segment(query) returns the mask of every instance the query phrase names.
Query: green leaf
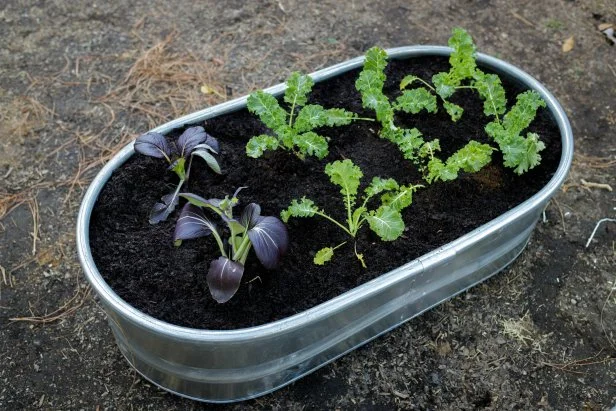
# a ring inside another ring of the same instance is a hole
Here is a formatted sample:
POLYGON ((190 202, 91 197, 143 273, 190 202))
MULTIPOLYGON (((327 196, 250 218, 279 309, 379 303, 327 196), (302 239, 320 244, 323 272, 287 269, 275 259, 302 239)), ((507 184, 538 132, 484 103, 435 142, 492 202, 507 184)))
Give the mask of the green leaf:
POLYGON ((434 113, 437 111, 436 96, 431 93, 425 88, 416 88, 418 89, 404 90, 402 95, 398 97, 394 106, 394 110, 401 110, 408 113, 415 114, 419 113, 420 111, 424 109, 429 112, 434 113))
POLYGON ((428 173, 425 177, 426 181, 430 183, 437 180, 446 181, 455 180, 458 176, 458 169, 450 165, 444 164, 441 160, 437 158, 432 158, 428 163, 427 167, 428 173))
POLYGON ((384 241, 392 241, 398 238, 403 232, 405 227, 400 212, 389 206, 381 206, 376 211, 371 213, 367 218, 370 228, 384 241))
POLYGON ((488 123, 485 128, 486 133, 494 139, 503 155, 504 165, 513 169, 517 174, 521 174, 538 165, 541 160, 539 153, 545 148, 545 144, 539 140, 538 134, 532 133, 528 133, 526 139, 519 134, 526 128, 527 128, 535 117, 538 109, 547 105, 536 91, 527 91, 518 95, 516 103, 504 117, 502 123, 495 121, 488 123))
POLYGON ((354 113, 339 108, 325 109, 319 105, 305 105, 298 114, 293 127, 297 132, 302 132, 309 131, 315 128, 326 126, 330 127, 347 125, 351 123, 355 117, 354 113))
POLYGON ((374 177, 371 182, 369 186, 364 190, 365 196, 366 198, 370 198, 384 191, 397 190, 399 187, 398 183, 392 178, 385 179, 378 177, 374 177))
POLYGON ((325 172, 330 178, 331 182, 341 187, 340 193, 345 196, 349 195, 353 198, 357 195, 357 191, 360 184, 360 181, 363 176, 362 170, 349 159, 346 159, 342 161, 339 160, 332 163, 327 164, 325 168, 325 172))
POLYGON ((198 156, 205 160, 207 164, 215 173, 220 174, 221 174, 221 170, 219 165, 217 161, 207 150, 203 149, 199 149, 194 151, 190 154, 193 156, 198 156))
POLYGON ((286 124, 287 113, 280 107, 275 97, 262 91, 257 91, 257 92, 250 94, 247 99, 247 107, 250 112, 257 115, 264 124, 270 129, 274 130, 286 124))
POLYGON ((286 124, 284 124, 275 130, 275 132, 281 145, 288 150, 292 150, 294 147, 294 142, 297 135, 297 132, 292 128, 286 124))
POLYGON ((179 157, 173 164, 172 171, 173 171, 177 174, 180 179, 181 180, 185 180, 186 177, 185 164, 186 159, 183 157, 179 157))
POLYGON ((412 75, 406 75, 402 80, 400 84, 400 90, 402 90, 416 81, 419 80, 419 77, 412 75))
POLYGON ((355 113, 350 112, 343 109, 337 108, 332 108, 325 111, 325 125, 332 127, 335 126, 341 126, 350 124, 355 117, 356 117, 355 113))
POLYGON ((253 136, 248 142, 246 146, 246 153, 248 157, 257 158, 261 156, 266 150, 274 150, 278 148, 278 141, 275 137, 263 134, 265 135, 253 136))
POLYGON ((452 67, 450 71, 455 78, 459 81, 472 77, 476 68, 475 57, 475 50, 476 48, 470 35, 464 30, 460 28, 454 28, 448 43, 453 50, 450 56, 449 62, 452 67))
POLYGON ((486 74, 478 70, 475 72, 475 80, 473 84, 484 101, 484 114, 487 116, 491 115, 494 116, 502 115, 506 110, 506 102, 505 91, 499 77, 494 74, 486 74))
POLYGON ((545 144, 541 141, 536 133, 528 133, 526 138, 521 137, 505 147, 502 151, 503 152, 504 164, 505 166, 515 168, 514 172, 520 175, 533 168, 539 164, 541 160, 541 156, 539 152, 545 149, 545 144))
POLYGON ((302 74, 298 72, 293 72, 286 82, 287 86, 283 100, 292 106, 304 106, 307 101, 307 94, 311 92, 314 83, 310 76, 302 74))
POLYGON ((452 95, 455 91, 455 88, 460 84, 451 77, 449 73, 444 72, 433 75, 432 80, 437 94, 444 99, 446 99, 452 95))
POLYGON ((300 152, 305 155, 310 155, 315 156, 320 159, 322 159, 328 155, 328 145, 327 140, 323 137, 313 132, 307 132, 295 136, 294 142, 300 152))
POLYGON ((300 201, 293 199, 289 207, 281 212, 281 218, 286 224, 290 217, 311 217, 315 215, 319 210, 312 200, 303 197, 300 201))
POLYGON ((523 130, 528 127, 535 117, 539 107, 546 107, 546 103, 536 91, 532 90, 518 94, 516 103, 505 116, 503 120, 503 127, 508 130, 508 134, 519 134, 523 130))
POLYGON ((326 110, 322 106, 310 104, 303 107, 299 112, 295 120, 293 127, 296 131, 300 133, 304 132, 309 131, 315 128, 324 126, 326 123, 325 116, 326 118, 326 110))
POLYGON ((438 139, 435 139, 424 143, 419 150, 418 155, 421 158, 427 158, 432 159, 435 155, 435 153, 441 151, 440 142, 438 139))
POLYGON ((401 133, 396 143, 403 154, 404 158, 413 161, 415 161, 417 157, 417 152, 424 142, 421 132, 415 128, 410 129, 401 129, 401 133))
POLYGON ((443 106, 454 122, 458 121, 461 117, 463 113, 463 108, 453 103, 446 101, 444 101, 443 106))
POLYGON ((379 73, 383 72, 387 64, 387 56, 386 52, 382 49, 376 46, 371 48, 366 52, 364 66, 363 71, 373 71, 379 73))
POLYGON ((388 206, 398 211, 401 211, 405 208, 411 205, 413 200, 413 193, 422 185, 412 186, 402 186, 396 191, 384 193, 381 197, 382 205, 384 206, 388 206))
POLYGON ((319 265, 324 265, 325 263, 330 261, 334 254, 334 248, 330 247, 325 247, 317 252, 313 260, 314 264, 319 265))
POLYGON ((470 141, 470 142, 451 156, 447 161, 447 165, 451 167, 456 167, 457 169, 461 169, 466 172, 476 172, 491 162, 491 155, 494 149, 487 144, 483 144, 473 140, 470 141))
POLYGON ((381 92, 384 85, 385 78, 384 74, 379 72, 363 70, 360 74, 355 84, 357 90, 363 93, 370 91, 377 91, 381 92))

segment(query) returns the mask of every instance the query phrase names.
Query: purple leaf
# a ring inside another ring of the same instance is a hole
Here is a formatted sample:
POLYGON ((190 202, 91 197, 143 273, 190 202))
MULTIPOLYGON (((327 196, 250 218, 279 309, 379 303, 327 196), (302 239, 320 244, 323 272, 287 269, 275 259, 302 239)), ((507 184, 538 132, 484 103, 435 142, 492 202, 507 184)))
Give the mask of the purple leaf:
POLYGON ((202 143, 212 148, 212 149, 217 155, 220 151, 220 146, 218 140, 212 136, 206 133, 207 136, 205 141, 206 142, 202 143))
POLYGON ((208 135, 201 126, 187 128, 182 134, 181 134, 177 141, 178 150, 180 151, 180 156, 187 157, 193 150, 198 144, 204 143, 207 139, 208 135))
POLYGON ((175 193, 165 195, 161 198, 162 202, 158 202, 155 204, 150 212, 149 219, 150 224, 156 224, 167 219, 167 218, 179 203, 179 197, 176 191, 175 193))
POLYGON ((206 278, 212 297, 219 303, 224 303, 233 297, 239 288, 244 269, 243 265, 222 256, 211 262, 206 278))
POLYGON ((140 136, 135 140, 134 147, 136 152, 149 156, 157 158, 165 158, 168 162, 173 151, 162 134, 153 132, 149 132, 140 136))
POLYGON ((249 203, 243 210, 240 219, 240 224, 244 227, 251 229, 258 223, 260 215, 261 209, 259 205, 254 203, 249 203))
POLYGON ((287 249, 288 243, 288 235, 286 227, 277 217, 257 217, 257 223, 248 231, 248 235, 258 258, 264 267, 268 269, 272 269, 276 267, 280 259, 287 249))
POLYGON ((209 235, 216 230, 215 225, 206 217, 201 209, 187 202, 184 206, 177 221, 174 233, 174 241, 192 239, 209 235))

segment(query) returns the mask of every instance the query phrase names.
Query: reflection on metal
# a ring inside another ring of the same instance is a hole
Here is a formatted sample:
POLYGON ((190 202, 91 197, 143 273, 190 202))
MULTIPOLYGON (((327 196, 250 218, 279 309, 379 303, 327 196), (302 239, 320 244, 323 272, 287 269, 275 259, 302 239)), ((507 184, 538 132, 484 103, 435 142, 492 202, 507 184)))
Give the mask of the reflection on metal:
MULTIPOLYGON (((496 58, 479 54, 477 60, 479 64, 539 92, 545 100, 562 136, 562 156, 560 164, 552 179, 543 189, 523 203, 492 221, 448 244, 331 300, 296 315, 257 327, 227 331, 198 330, 171 325, 144 314, 126 303, 103 280, 92 258, 89 242, 89 221, 94 204, 101 190, 113 171, 124 163, 134 152, 132 142, 119 152, 98 174, 84 197, 78 217, 77 236, 79 258, 88 279, 109 316, 111 327, 121 351, 130 363, 146 378, 157 385, 176 394, 198 400, 212 402, 232 402, 260 396, 290 383, 444 301, 485 280, 511 263, 523 250, 542 211, 551 197, 563 183, 572 161, 573 143, 571 127, 563 109, 551 94, 536 80, 517 68, 496 58)), ((177 119, 153 130, 161 133, 246 107, 246 98, 242 97, 177 119)), ((448 55, 451 50, 445 47, 429 46, 413 46, 387 50, 391 58, 403 59, 429 55, 448 55)), ((361 66, 363 61, 361 57, 312 73, 313 80, 320 81, 361 66)), ((281 84, 265 90, 274 94, 282 94, 285 85, 281 84)))

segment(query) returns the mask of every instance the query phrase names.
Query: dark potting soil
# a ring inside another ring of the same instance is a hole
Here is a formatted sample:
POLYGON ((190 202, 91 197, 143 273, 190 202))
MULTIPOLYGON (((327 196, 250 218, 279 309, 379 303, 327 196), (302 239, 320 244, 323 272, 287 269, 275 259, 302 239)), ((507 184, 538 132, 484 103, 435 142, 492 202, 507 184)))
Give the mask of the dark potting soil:
MULTIPOLYGON (((186 241, 174 248, 172 236, 179 208, 164 223, 149 225, 148 215, 153 204, 176 187, 176 178, 163 161, 136 154, 114 173, 103 189, 94 208, 90 228, 90 241, 95 262, 103 277, 120 297, 141 311, 172 324, 202 329, 235 329, 267 323, 308 309, 410 261, 469 232, 524 201, 543 187, 553 175, 560 161, 561 145, 559 130, 546 110, 541 110, 528 130, 538 133, 547 146, 541 165, 520 177, 504 166, 499 152, 494 154, 492 164, 475 174, 462 173, 456 181, 426 184, 413 164, 403 158, 397 147, 377 136, 379 128, 375 122, 359 121, 347 126, 317 130, 329 138, 330 154, 323 160, 309 158, 304 161, 285 151, 268 152, 258 160, 245 157, 245 145, 249 138, 269 131, 246 109, 205 121, 205 130, 220 140, 222 176, 213 174, 199 158, 195 160, 186 190, 207 198, 221 198, 234 192, 237 187, 248 186, 239 194, 238 214, 243 206, 254 201, 262 206, 262 215, 277 215, 295 198, 306 196, 338 220, 344 221, 345 209, 338 188, 330 183, 323 171, 326 163, 345 158, 351 159, 363 170, 362 188, 375 176, 395 178, 401 184, 425 184, 414 196, 414 203, 402 213, 407 228, 401 238, 392 242, 383 242, 365 226, 357 237, 357 251, 363 253, 368 269, 363 269, 353 253, 353 242, 336 226, 321 218, 291 219, 288 225, 290 242, 288 251, 277 270, 266 271, 252 254, 248 259, 242 284, 237 294, 226 304, 217 304, 205 285, 209 262, 218 257, 216 244, 212 237, 186 241), (323 267, 312 263, 315 252, 326 246, 334 246, 349 241, 337 250, 332 261, 323 267)), ((471 90, 458 90, 450 100, 464 108, 462 119, 454 124, 440 104, 438 114, 398 115, 397 124, 406 127, 417 127, 426 139, 439 138, 443 149, 441 159, 449 156, 472 139, 493 144, 482 129, 489 120, 483 113, 483 102, 471 90)), ((366 117, 374 115, 361 107, 361 99, 354 86, 359 70, 354 70, 336 78, 315 85, 308 103, 345 108, 366 117)), ((394 99, 399 93, 398 85, 403 76, 412 73, 428 80, 436 72, 449 70, 446 58, 416 58, 411 60, 391 61, 387 68, 386 93, 394 99)), ((523 89, 503 79, 510 106, 523 89)), ((174 138, 183 130, 175 130, 168 138, 174 138)))

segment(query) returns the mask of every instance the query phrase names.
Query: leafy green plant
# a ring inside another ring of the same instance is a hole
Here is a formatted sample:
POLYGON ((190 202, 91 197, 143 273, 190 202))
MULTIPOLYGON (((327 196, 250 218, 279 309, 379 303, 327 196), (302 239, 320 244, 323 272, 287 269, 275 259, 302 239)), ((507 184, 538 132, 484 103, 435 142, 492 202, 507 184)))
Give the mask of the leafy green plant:
POLYGON ((320 159, 328 155, 328 139, 312 131, 317 128, 326 126, 330 127, 347 125, 356 120, 364 120, 373 121, 373 119, 361 118, 354 113, 338 108, 326 109, 319 105, 307 104, 308 96, 315 82, 308 76, 294 71, 287 81, 287 87, 283 99, 289 106, 288 112, 281 106, 275 97, 262 91, 258 91, 248 96, 247 107, 250 112, 258 116, 261 121, 272 131, 274 135, 264 134, 252 137, 247 144, 246 152, 249 157, 258 158, 267 150, 275 150, 281 148, 292 152, 302 160, 307 156, 315 156, 320 159))
POLYGON ((526 91, 517 96, 516 104, 505 115, 502 122, 497 119, 487 124, 485 128, 488 135, 494 139, 503 155, 504 165, 513 168, 517 174, 522 174, 531 169, 540 163, 541 159, 539 152, 545 148, 545 144, 539 140, 539 136, 535 133, 529 132, 526 137, 521 136, 522 131, 528 127, 534 118, 539 107, 546 107, 546 103, 536 91, 526 91))
MULTIPOLYGON (((337 221, 320 208, 311 200, 305 197, 300 200, 294 199, 288 208, 281 213, 281 219, 287 223, 290 217, 312 217, 317 215, 335 224, 351 237, 355 239, 358 232, 366 223, 383 241, 393 241, 401 235, 405 227, 401 214, 402 210, 411 205, 414 191, 423 186, 417 185, 401 186, 393 179, 383 179, 375 176, 369 186, 365 188, 361 202, 357 201, 359 187, 363 172, 350 159, 326 164, 325 171, 332 183, 340 187, 346 211, 346 219, 345 223, 337 221), (369 208, 368 204, 371 199, 381 193, 380 204, 377 208, 369 208)), ((342 246, 345 242, 333 247, 325 247, 317 252, 314 259, 315 264, 321 265, 333 258, 334 250, 342 246)), ((366 267, 363 255, 358 253, 355 244, 354 251, 356 256, 364 267, 366 267)))
POLYGON ((473 89, 484 102, 484 114, 495 118, 486 127, 487 134, 494 139, 503 155, 505 166, 514 168, 516 173, 521 174, 539 163, 541 158, 538 153, 545 147, 536 134, 530 132, 525 139, 520 134, 534 118, 538 107, 545 107, 545 103, 535 91, 528 91, 518 98, 518 102, 501 121, 501 116, 506 113, 507 100, 500 78, 494 74, 487 74, 477 67, 475 59, 476 48, 470 35, 464 29, 454 28, 448 44, 453 49, 449 59, 451 70, 432 75, 432 84, 416 75, 405 75, 400 84, 401 94, 393 105, 383 93, 387 56, 384 50, 374 47, 367 52, 364 67, 356 83, 356 87, 362 95, 363 106, 374 110, 382 126, 380 135, 398 145, 405 158, 418 164, 428 182, 439 180, 446 181, 456 179, 459 171, 476 172, 491 161, 492 147, 472 140, 445 161, 438 158, 437 153, 440 149, 440 141, 436 139, 426 142, 419 130, 399 128, 394 123, 395 111, 416 114, 423 110, 433 114, 438 110, 437 97, 454 122, 460 120, 464 109, 448 100, 458 89, 473 89), (406 89, 413 84, 420 84, 418 88, 406 89))
POLYGON ((219 248, 221 256, 211 262, 206 278, 208 286, 213 297, 218 303, 223 303, 232 298, 239 288, 244 272, 244 265, 251 249, 254 248, 257 257, 263 266, 268 269, 276 268, 288 245, 288 234, 285 226, 278 218, 269 216, 261 216, 261 209, 258 204, 250 203, 243 210, 239 220, 235 219, 233 215, 233 209, 239 202, 237 195, 243 187, 237 190, 231 198, 227 196, 223 199, 207 199, 191 193, 183 193, 179 195, 188 200, 181 212, 176 224, 174 235, 175 246, 179 246, 183 240, 193 239, 210 235, 214 237, 219 248), (223 238, 223 232, 203 212, 204 208, 210 209, 224 222, 228 229, 229 235, 226 247, 223 238))

